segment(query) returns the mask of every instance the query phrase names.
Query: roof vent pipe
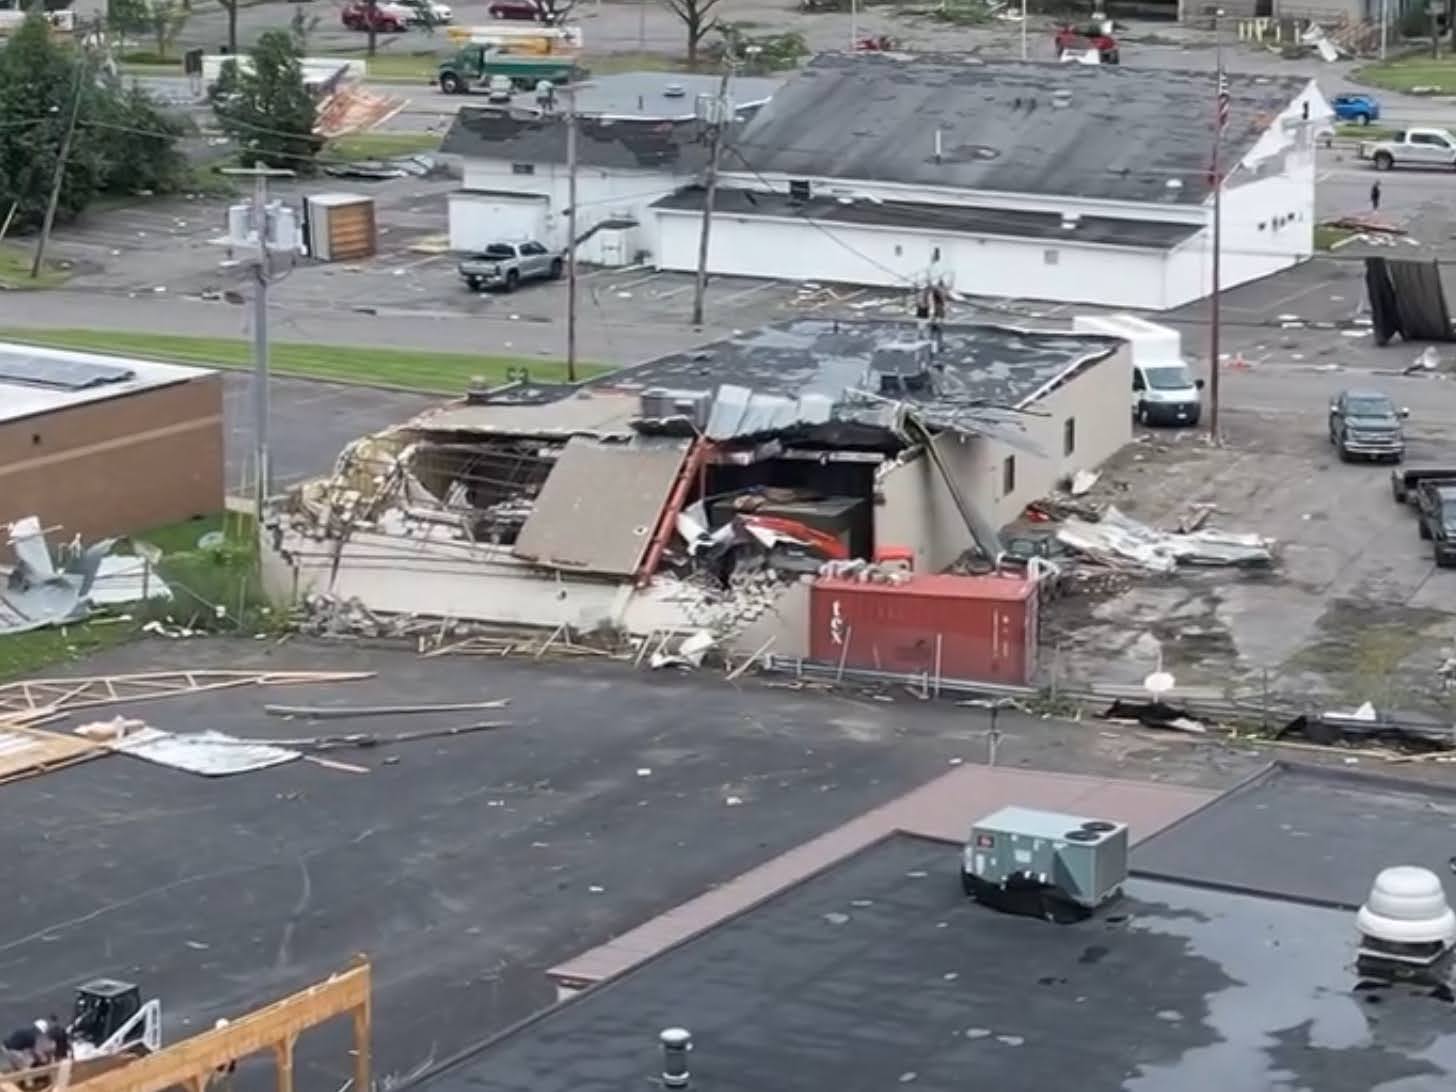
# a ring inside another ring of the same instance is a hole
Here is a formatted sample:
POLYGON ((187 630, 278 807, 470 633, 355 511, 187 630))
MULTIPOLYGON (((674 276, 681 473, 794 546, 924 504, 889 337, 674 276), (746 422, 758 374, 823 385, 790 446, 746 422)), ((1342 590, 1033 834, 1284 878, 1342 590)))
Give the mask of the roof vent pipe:
POLYGON ((675 1027, 660 1031, 659 1038, 663 1055, 662 1085, 667 1089, 686 1089, 691 1081, 687 1057, 692 1048, 691 1034, 687 1029, 675 1027))
POLYGON ((937 126, 934 132, 934 158, 937 163, 941 162, 943 151, 943 136, 941 128, 937 126))

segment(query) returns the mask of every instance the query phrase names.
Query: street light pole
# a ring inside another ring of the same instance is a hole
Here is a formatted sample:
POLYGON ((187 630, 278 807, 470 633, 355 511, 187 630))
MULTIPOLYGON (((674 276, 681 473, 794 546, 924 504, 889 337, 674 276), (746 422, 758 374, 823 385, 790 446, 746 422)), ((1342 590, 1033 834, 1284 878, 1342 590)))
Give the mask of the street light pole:
POLYGON ((1387 58, 1388 31, 1389 20, 1388 7, 1388 0, 1381 0, 1380 7, 1380 27, 1379 50, 1379 59, 1383 61, 1387 58))
POLYGON ((271 490, 269 428, 269 368, 268 294, 270 266, 268 250, 269 231, 268 180, 273 177, 292 177, 292 170, 270 168, 260 161, 251 168, 225 168, 223 173, 236 176, 253 177, 255 181, 252 224, 257 234, 257 254, 254 271, 255 282, 253 328, 254 368, 252 382, 252 394, 254 423, 254 512, 257 526, 261 528, 265 506, 271 490))
POLYGON ((1021 0, 1020 50, 1021 61, 1029 60, 1028 45, 1028 29, 1027 25, 1028 15, 1028 0, 1021 0))
POLYGON ((577 172, 577 147, 578 125, 575 86, 569 83, 566 87, 567 113, 568 220, 567 261, 568 288, 567 341, 567 375, 569 383, 576 383, 577 335, 577 172))
POLYGON ((1222 177, 1220 159, 1220 149, 1223 126, 1224 95, 1226 90, 1222 49, 1222 10, 1215 11, 1216 74, 1215 121, 1211 168, 1213 191, 1212 222, 1212 290, 1210 296, 1210 401, 1209 424, 1210 438, 1215 445, 1219 442, 1220 372, 1221 206, 1222 177))

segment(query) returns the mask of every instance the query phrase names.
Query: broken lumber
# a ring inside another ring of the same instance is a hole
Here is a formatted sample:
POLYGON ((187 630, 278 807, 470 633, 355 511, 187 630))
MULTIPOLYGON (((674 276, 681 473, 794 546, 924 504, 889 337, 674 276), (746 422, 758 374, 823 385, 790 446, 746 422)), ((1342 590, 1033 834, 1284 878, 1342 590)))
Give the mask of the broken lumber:
POLYGON ((58 712, 114 704, 144 701, 250 685, 291 685, 356 681, 373 677, 374 672, 342 672, 215 670, 205 670, 26 680, 0 685, 0 720, 17 719, 28 723, 38 717, 49 717, 58 712))
POLYGON ((508 698, 489 701, 406 705, 350 706, 297 706, 269 704, 264 706, 264 711, 271 716, 303 717, 316 720, 337 719, 376 716, 421 715, 433 713, 504 708, 509 704, 508 698))

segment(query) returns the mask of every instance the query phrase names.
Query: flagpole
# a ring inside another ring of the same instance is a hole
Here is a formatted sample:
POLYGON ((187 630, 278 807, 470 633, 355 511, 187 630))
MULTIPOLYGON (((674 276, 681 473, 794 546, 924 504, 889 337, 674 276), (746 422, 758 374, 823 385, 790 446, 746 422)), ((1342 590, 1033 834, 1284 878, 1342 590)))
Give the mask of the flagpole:
POLYGON ((1216 65, 1215 123, 1212 156, 1213 207, 1212 212, 1212 290, 1210 296, 1210 381, 1209 432, 1211 441, 1217 445, 1220 441, 1219 419, 1220 399, 1220 325, 1221 199, 1222 181, 1220 159, 1220 146, 1224 120, 1224 102, 1225 88, 1223 63, 1221 18, 1224 12, 1220 9, 1214 13, 1216 65))

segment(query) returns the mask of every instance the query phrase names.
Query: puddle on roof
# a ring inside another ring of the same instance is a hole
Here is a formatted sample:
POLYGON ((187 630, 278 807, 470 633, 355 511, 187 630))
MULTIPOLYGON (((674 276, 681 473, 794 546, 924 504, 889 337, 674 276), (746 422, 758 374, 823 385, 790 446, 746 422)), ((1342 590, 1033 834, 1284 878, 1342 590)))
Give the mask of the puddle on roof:
POLYGON ((1204 995, 1204 1012, 1179 1012, 1184 1021, 1201 1021, 1219 1040, 1193 1048, 1166 1064, 1144 1066, 1122 1085, 1129 1092, 1167 1092, 1172 1089, 1308 1089, 1312 1092, 1449 1089, 1456 1074, 1456 1006, 1431 991, 1399 987, 1357 990, 1355 921, 1352 912, 1135 880, 1129 887, 1128 929, 1185 939, 1189 957, 1200 957, 1221 968, 1229 981, 1204 995), (1176 910, 1159 901, 1159 889, 1168 891, 1176 910))

